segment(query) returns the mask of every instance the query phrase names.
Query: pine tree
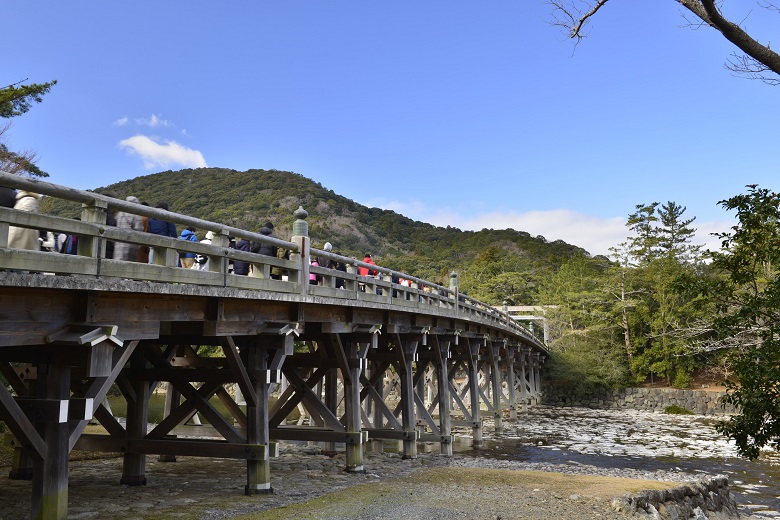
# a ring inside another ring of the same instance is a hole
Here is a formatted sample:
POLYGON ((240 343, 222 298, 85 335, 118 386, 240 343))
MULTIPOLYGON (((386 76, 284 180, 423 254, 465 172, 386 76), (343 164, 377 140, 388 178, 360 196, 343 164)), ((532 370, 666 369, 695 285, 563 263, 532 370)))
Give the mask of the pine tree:
MULTIPOLYGON (((0 89, 0 117, 8 119, 22 115, 30 109, 33 103, 40 103, 43 96, 57 83, 56 80, 48 83, 23 85, 19 82, 0 89)), ((35 163, 35 153, 30 151, 16 152, 9 149, 6 144, 1 141, 10 127, 10 123, 0 127, 0 170, 10 173, 26 175, 37 177, 49 177, 47 173, 40 169, 35 163)))

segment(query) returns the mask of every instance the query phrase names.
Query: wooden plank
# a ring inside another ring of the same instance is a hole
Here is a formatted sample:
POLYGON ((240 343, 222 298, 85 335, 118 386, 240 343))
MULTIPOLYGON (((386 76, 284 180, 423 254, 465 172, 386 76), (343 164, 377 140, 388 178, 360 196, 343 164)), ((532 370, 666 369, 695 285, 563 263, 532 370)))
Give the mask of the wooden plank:
POLYGON ((270 429, 270 437, 275 440, 300 441, 325 442, 357 443, 367 441, 367 432, 356 432, 336 431, 324 428, 308 427, 302 427, 298 428, 292 427, 279 427, 270 429))
MULTIPOLYGON (((208 424, 195 425, 191 424, 181 424, 170 430, 170 435, 178 437, 202 437, 223 439, 223 437, 212 425, 208 424)), ((237 426, 236 429, 242 436, 246 436, 246 426, 237 426)))
POLYGON ((106 435, 84 434, 79 440, 74 449, 89 451, 116 452, 130 453, 223 458, 246 460, 266 460, 268 456, 268 446, 261 444, 252 444, 211 440, 170 439, 150 440, 146 439, 129 441, 106 435))
POLYGON ((362 429, 367 433, 369 439, 403 440, 410 441, 418 441, 420 438, 420 432, 416 430, 404 431, 395 429, 375 428, 366 428, 362 429))
POLYGON ((44 422, 52 422, 63 423, 68 421, 69 401, 65 399, 48 399, 32 397, 17 397, 16 401, 19 407, 33 423, 44 422))
POLYGON ((170 368, 127 368, 125 373, 133 379, 149 381, 167 381, 179 384, 191 382, 202 382, 227 384, 236 382, 236 376, 229 368, 196 368, 172 367, 170 368))

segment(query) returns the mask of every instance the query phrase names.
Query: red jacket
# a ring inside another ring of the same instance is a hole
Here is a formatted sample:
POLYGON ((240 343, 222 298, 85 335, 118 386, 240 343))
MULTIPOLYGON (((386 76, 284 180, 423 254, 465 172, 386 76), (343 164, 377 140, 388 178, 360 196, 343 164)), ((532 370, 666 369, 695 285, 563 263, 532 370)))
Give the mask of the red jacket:
MULTIPOLYGON (((362 276, 376 276, 379 272, 375 270, 370 270, 369 268, 361 266, 359 269, 359 274, 362 276)), ((366 256, 363 260, 363 262, 374 265, 376 265, 370 256, 366 256)))

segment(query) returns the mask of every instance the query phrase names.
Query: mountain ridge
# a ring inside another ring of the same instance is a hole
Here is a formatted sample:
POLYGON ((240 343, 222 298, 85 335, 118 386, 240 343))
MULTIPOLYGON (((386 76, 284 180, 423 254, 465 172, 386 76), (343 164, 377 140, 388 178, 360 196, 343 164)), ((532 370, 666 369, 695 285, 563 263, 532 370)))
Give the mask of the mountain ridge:
MULTIPOLYGON (((444 283, 452 270, 462 272, 461 287, 473 290, 488 278, 507 273, 517 273, 515 280, 523 279, 522 285, 533 286, 539 274, 557 268, 575 255, 591 256, 583 249, 559 240, 549 242, 543 237, 512 229, 467 231, 420 222, 390 210, 367 207, 338 194, 315 181, 297 173, 278 170, 251 169, 244 171, 212 167, 194 169, 170 170, 133 178, 95 189, 96 192, 122 198, 132 195, 153 206, 161 202, 167 202, 171 211, 254 231, 267 221, 274 222, 274 235, 289 240, 294 219, 293 212, 301 205, 308 213, 309 233, 314 248, 321 248, 325 242, 332 242, 335 253, 362 258, 369 251, 381 265, 427 279, 444 283)), ((47 211, 67 215, 71 211, 55 204, 47 211)), ((535 293, 526 288, 524 299, 535 293)))

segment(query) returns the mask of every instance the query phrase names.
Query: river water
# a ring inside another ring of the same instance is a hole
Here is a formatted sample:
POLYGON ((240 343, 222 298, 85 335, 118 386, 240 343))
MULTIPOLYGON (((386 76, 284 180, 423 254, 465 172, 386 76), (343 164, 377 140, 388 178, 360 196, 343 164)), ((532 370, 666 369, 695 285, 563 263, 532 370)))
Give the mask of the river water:
POLYGON ((627 476, 658 472, 667 472, 693 478, 704 475, 725 475, 729 477, 732 491, 743 511, 751 511, 751 518, 780 518, 780 454, 765 451, 756 462, 739 457, 733 444, 715 431, 716 418, 693 415, 677 415, 629 410, 598 410, 582 408, 562 408, 540 406, 520 414, 517 421, 504 421, 503 434, 494 434, 492 424, 485 420, 483 448, 475 449, 456 443, 456 451, 463 455, 539 464, 591 468, 603 473, 627 476))

